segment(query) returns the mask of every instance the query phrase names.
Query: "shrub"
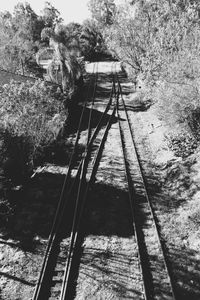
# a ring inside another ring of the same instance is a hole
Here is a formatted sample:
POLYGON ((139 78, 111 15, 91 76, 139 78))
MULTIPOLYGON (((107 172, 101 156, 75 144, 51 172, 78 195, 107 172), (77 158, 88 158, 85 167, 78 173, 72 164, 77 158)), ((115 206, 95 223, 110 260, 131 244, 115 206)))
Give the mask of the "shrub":
POLYGON ((189 134, 189 132, 187 132, 181 131, 183 132, 179 132, 171 133, 168 138, 168 144, 171 150, 173 150, 176 156, 181 156, 179 157, 185 158, 194 153, 196 148, 198 147, 197 141, 196 140, 192 134, 189 134))
POLYGON ((103 35, 109 49, 115 56, 126 64, 129 77, 135 82, 139 82, 140 76, 145 84, 145 88, 142 93, 142 98, 146 100, 150 100, 157 103, 157 112, 171 130, 170 144, 175 151, 177 155, 185 153, 186 156, 193 152, 197 145, 196 144, 200 139, 200 124, 199 120, 200 114, 200 54, 199 6, 198 1, 182 1, 178 0, 172 1, 159 0, 145 1, 141 1, 137 0, 118 5, 113 25, 103 28, 103 35))
POLYGON ((3 150, 3 161, 6 165, 9 177, 15 167, 11 162, 12 160, 14 164, 18 163, 18 167, 25 176, 28 171, 34 167, 36 161, 46 147, 55 139, 65 120, 64 112, 62 114, 63 106, 60 98, 60 94, 53 93, 53 88, 49 86, 43 81, 38 80, 34 83, 29 82, 21 83, 12 81, 11 83, 3 86, 1 91, 0 108, 0 133, 3 150))

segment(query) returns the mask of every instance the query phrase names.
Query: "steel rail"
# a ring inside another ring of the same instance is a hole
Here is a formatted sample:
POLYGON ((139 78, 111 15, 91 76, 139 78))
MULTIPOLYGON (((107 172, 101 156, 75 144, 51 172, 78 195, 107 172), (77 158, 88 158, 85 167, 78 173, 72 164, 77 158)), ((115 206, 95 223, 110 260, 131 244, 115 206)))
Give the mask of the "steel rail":
MULTIPOLYGON (((91 79, 89 83, 86 100, 83 107, 76 135, 76 138, 72 154, 70 158, 69 166, 63 183, 61 192, 57 208, 55 214, 51 231, 50 233, 46 250, 45 255, 42 266, 37 284, 34 293, 32 300, 43 300, 41 293, 42 294, 43 293, 42 289, 44 284, 45 274, 47 274, 47 268, 49 267, 50 261, 50 254, 52 251, 54 244, 56 240, 56 233, 60 224, 59 218, 58 218, 61 211, 63 211, 64 198, 64 194, 67 186, 69 183, 70 174, 73 167, 74 159, 77 149, 78 142, 82 123, 87 101, 89 96, 89 90, 91 85, 92 79, 91 79)), ((93 75, 95 70, 95 65, 94 63, 93 70, 93 75)), ((97 74, 96 72, 95 80, 95 84, 96 84, 96 80, 97 74)))
MULTIPOLYGON (((88 151, 86 150, 90 139, 91 127, 92 114, 93 110, 95 97, 97 85, 97 81, 96 79, 93 91, 92 100, 92 102, 89 115, 88 126, 88 133, 86 146, 85 151, 88 151)), ((97 63, 97 68, 96 73, 98 73, 98 65, 97 63)))
MULTIPOLYGON (((91 136, 88 145, 87 143, 87 148, 88 154, 86 155, 89 155, 89 151, 90 151, 94 141, 97 135, 101 128, 102 124, 102 122, 110 107, 112 99, 113 91, 113 87, 112 85, 112 89, 110 94, 109 101, 95 129, 91 136)), ((77 171, 77 175, 76 173, 75 179, 73 182, 71 186, 69 192, 68 190, 67 196, 70 195, 75 183, 75 180, 79 177, 83 161, 85 159, 85 155, 84 155, 80 162, 77 171)), ((66 207, 67 202, 65 202, 65 205, 63 209, 63 211, 66 207)))
MULTIPOLYGON (((67 295, 70 282, 70 276, 73 262, 74 252, 75 252, 80 230, 81 218, 83 214, 88 194, 89 188, 93 182, 96 173, 98 168, 98 166, 102 152, 108 132, 109 129, 116 111, 116 105, 114 106, 112 114, 111 114, 107 125, 102 139, 99 148, 93 161, 93 167, 85 192, 83 196, 80 212, 78 214, 78 210, 77 210, 75 215, 74 216, 73 225, 70 240, 70 247, 68 255, 66 270, 64 277, 62 293, 60 299, 61 300, 66 300, 68 296, 69 295, 67 295)), ((80 193, 76 200, 77 206, 80 201, 80 193)))
MULTIPOLYGON (((113 86, 112 85, 112 90, 110 94, 109 101, 92 135, 87 145, 88 152, 91 150, 92 144, 101 127, 102 122, 105 116, 108 111, 112 101, 113 90, 113 86)), ((53 240, 51 240, 51 244, 48 250, 49 250, 48 253, 46 251, 46 256, 47 256, 46 260, 49 260, 53 254, 51 254, 54 245, 56 241, 56 236, 58 227, 61 225, 63 217, 64 217, 64 212, 66 208, 67 204, 67 201, 65 201, 64 206, 62 209, 61 214, 59 211, 58 213, 59 221, 57 225, 57 227, 55 231, 53 240)), ((79 178, 83 162, 84 157, 83 157, 80 163, 74 180, 66 196, 67 200, 69 198, 76 183, 79 178)), ((46 267, 43 271, 43 275, 45 276, 45 274, 44 274, 47 270, 47 265, 46 267)), ((97 83, 95 79, 95 85, 93 86, 97 87, 96 86, 97 83)), ((95 93, 95 88, 94 90, 93 93, 93 98, 95 93)), ((77 144, 78 139, 77 138, 75 144, 77 144)), ((74 146, 74 151, 76 151, 75 148, 74 146)), ((44 280, 44 277, 43 278, 40 280, 44 280)), ((45 262, 48 264, 48 261, 45 262)), ((44 299, 42 298, 37 298, 40 299, 44 299)), ((65 180, 66 182, 66 177, 65 180)))
MULTIPOLYGON (((134 210, 133 200, 135 196, 134 190, 132 185, 131 176, 129 170, 128 163, 126 160, 125 145, 124 145, 122 129, 121 124, 121 120, 119 112, 119 102, 118 100, 117 107, 117 113, 119 130, 120 134, 121 146, 122 146, 123 158, 125 169, 125 174, 128 185, 128 191, 129 201, 131 209, 132 217, 132 222, 133 230, 135 234, 135 237, 138 250, 138 255, 139 265, 141 269, 142 280, 143 284, 144 298, 144 300, 148 300, 150 297, 149 292, 150 292, 148 288, 145 283, 146 283, 146 278, 145 280, 146 275, 147 275, 143 264, 142 263, 141 250, 143 249, 140 249, 139 237, 139 233, 137 227, 135 219, 135 214, 136 214, 134 210)), ((119 86, 118 89, 119 91, 119 86)))
MULTIPOLYGON (((95 139, 97 135, 101 128, 103 120, 109 109, 112 103, 113 87, 112 85, 112 89, 110 94, 109 101, 96 127, 90 138, 89 142, 87 146, 87 155, 90 155, 89 151, 91 151, 91 147, 93 146, 93 142, 95 139)), ((83 160, 85 159, 85 155, 80 162, 77 172, 78 176, 80 176, 81 167, 82 167, 83 160)), ((73 189, 75 181, 74 181, 67 195, 70 194, 71 194, 71 190, 73 189)), ((64 208, 65 210, 65 207, 64 208)), ((77 177, 77 175, 76 176, 77 177)))
POLYGON ((145 195, 150 211, 151 216, 153 220, 153 223, 155 227, 156 237, 162 253, 164 264, 166 270, 168 275, 169 283, 172 294, 173 299, 176 300, 175 292, 174 287, 172 281, 172 275, 170 271, 165 253, 165 250, 162 242, 161 239, 157 222, 155 216, 151 201, 150 200, 147 188, 147 184, 144 175, 142 167, 137 149, 130 122, 125 103, 123 96, 121 85, 119 80, 117 76, 118 89, 119 88, 121 98, 124 111, 125 111, 126 118, 129 130, 131 135, 133 147, 134 151, 136 155, 137 161, 139 168, 145 195))
MULTIPOLYGON (((93 146, 93 142, 95 139, 97 135, 101 128, 102 124, 102 122, 110 107, 112 99, 113 90, 113 86, 112 85, 112 89, 110 94, 109 101, 95 129, 91 136, 89 141, 87 144, 87 155, 90 155, 91 147, 93 146)), ((70 196, 73 189, 76 181, 80 175, 81 170, 83 162, 84 162, 86 155, 83 155, 83 156, 79 164, 75 178, 75 179, 72 184, 67 194, 67 196, 70 196)), ((66 200, 63 208, 62 213, 60 217, 62 217, 59 219, 62 219, 63 215, 67 205, 67 201, 66 200)), ((61 222, 60 220, 60 222, 59 225, 61 222)))
MULTIPOLYGON (((86 150, 87 150, 84 162, 82 168, 82 172, 80 177, 80 181, 77 198, 76 199, 76 206, 73 221, 70 239, 70 248, 68 253, 68 257, 65 271, 64 278, 60 300, 65 299, 67 299, 67 294, 69 283, 70 274, 72 266, 73 260, 73 255, 75 248, 75 246, 77 242, 79 229, 82 215, 83 214, 89 187, 91 184, 97 170, 97 158, 99 158, 109 129, 114 115, 115 115, 116 107, 115 107, 110 117, 100 144, 99 148, 93 161, 93 168, 90 177, 89 181, 87 184, 83 198, 79 214, 78 211, 78 207, 81 200, 82 183, 84 179, 85 181, 87 169, 87 164, 89 145, 86 150)), ((109 108, 112 103, 112 99, 115 87, 115 84, 113 79, 113 81, 109 101, 105 110, 101 118, 99 124, 109 109, 109 108)), ((90 126, 91 119, 89 120, 89 124, 90 126)), ((89 137, 89 132, 88 134, 88 139, 89 137)))
POLYGON ((111 69, 113 80, 114 89, 114 93, 117 103, 118 103, 119 92, 117 91, 116 90, 116 64, 114 61, 111 67, 111 69))

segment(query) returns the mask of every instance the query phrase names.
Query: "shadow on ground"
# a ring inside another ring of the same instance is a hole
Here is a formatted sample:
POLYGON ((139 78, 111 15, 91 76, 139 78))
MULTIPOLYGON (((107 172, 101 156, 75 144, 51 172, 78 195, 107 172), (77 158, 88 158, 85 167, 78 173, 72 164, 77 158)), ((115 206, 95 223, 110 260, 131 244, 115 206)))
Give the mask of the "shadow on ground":
MULTIPOLYGON (((69 116, 67 122, 68 123, 66 128, 65 135, 67 138, 67 135, 71 134, 76 132, 79 125, 79 120, 80 120, 83 108, 83 107, 78 105, 76 106, 71 107, 69 114, 69 116)), ((92 129, 96 127, 100 120, 102 116, 102 112, 99 111, 94 109, 86 108, 85 109, 84 115, 83 117, 83 121, 81 125, 80 130, 83 131, 88 129, 88 122, 90 114, 91 114, 91 125, 92 129)), ((107 114, 104 119, 102 123, 102 127, 105 126, 106 126, 110 116, 111 115, 107 114)), ((118 118, 114 117, 112 123, 116 123, 118 118)))
MULTIPOLYGON (((17 247, 34 252, 36 246, 40 243, 35 237, 48 238, 51 228, 62 185, 65 177, 64 175, 44 173, 36 175, 23 189, 17 190, 9 190, 5 191, 6 194, 12 207, 12 213, 4 223, 4 233, 0 242, 16 248, 16 244, 9 241, 10 238, 17 242, 17 247)), ((96 183, 90 192, 85 212, 84 232, 85 236, 93 235, 99 238, 115 236, 123 238, 128 238, 133 235, 132 220, 127 191, 101 183, 96 183)), ((185 300, 189 299, 198 300, 200 297, 200 273, 199 262, 195 257, 196 253, 188 250, 177 249, 173 244, 168 251, 174 277, 175 287, 178 295, 177 300, 185 300)), ((84 272, 84 276, 91 277, 91 268, 104 275, 110 275, 110 281, 107 281, 107 286, 112 285, 122 296, 127 294, 126 283, 129 274, 125 274, 122 266, 127 265, 129 262, 126 257, 117 253, 114 255, 108 251, 100 251, 95 245, 87 249, 83 262, 85 266, 84 272), (106 265, 102 265, 102 261, 106 261, 106 265)), ((81 112, 81 106, 78 105, 71 108, 70 125, 65 133, 65 139, 76 131, 81 112)), ((102 114, 98 111, 93 110, 93 117, 92 126, 95 127, 102 114)), ((73 213, 73 204, 68 206, 68 214, 65 222, 68 223, 73 213)), ((87 120, 91 110, 87 108, 87 115, 81 128, 82 131, 87 129, 87 120)), ((157 184, 152 183, 150 187, 152 195, 158 192, 158 188, 157 184)), ((4 276, 18 281, 22 280, 8 274, 0 273, 0 276, 4 276)), ((85 147, 79 147, 78 157, 81 157, 85 147)), ((66 145, 66 149, 71 153, 72 145, 66 145)), ((100 89, 99 94, 105 92, 104 97, 108 91, 100 89)), ((159 275, 158 277, 158 288, 162 293, 162 287, 159 286, 159 275)), ((99 277, 91 279, 101 283, 99 277)), ((69 236, 70 231, 65 231, 65 236, 69 236)), ((22 283, 32 285, 24 280, 22 283)), ((130 292, 138 293, 137 291, 131 290, 130 292)), ((59 161, 59 155, 55 158, 59 161)), ((64 159, 59 162, 63 163, 64 159)), ((117 122, 116 118, 113 122, 117 122)))
MULTIPOLYGON (((178 197, 171 197, 166 190, 164 194, 161 190, 156 177, 152 176, 152 178, 148 178, 148 189, 150 197, 152 201, 153 207, 155 211, 158 216, 157 223, 159 229, 161 233, 163 246, 167 254, 167 259, 169 266, 176 295, 176 299, 181 300, 185 300, 189 299, 196 300, 200 299, 200 265, 199 252, 189 248, 185 246, 184 242, 180 238, 176 241, 174 237, 174 232, 172 234, 172 241, 170 241, 170 232, 169 234, 170 227, 169 226, 173 226, 172 222, 168 225, 167 219, 168 221, 170 214, 179 208, 186 200, 178 197), (169 236, 167 237, 168 241, 166 241, 162 233, 163 229, 159 225, 159 221, 158 219, 163 217, 166 219, 164 226, 168 226, 166 227, 169 236)), ((177 230, 175 228, 170 229, 173 231, 177 230)))
MULTIPOLYGON (((10 245, 9 238, 17 241, 17 247, 33 252, 38 242, 34 239, 37 236, 47 239, 52 225, 53 218, 60 193, 61 186, 64 179, 64 175, 52 174, 40 174, 31 181, 27 187, 22 190, 9 192, 9 197, 15 208, 12 216, 4 228, 6 233, 1 242, 10 245)), ((121 189, 116 188, 100 183, 96 183, 89 196, 85 213, 87 222, 84 225, 86 236, 92 235, 100 238, 113 236, 122 237, 131 237, 133 233, 131 224, 132 220, 127 192, 121 189)), ((180 249, 171 244, 168 250, 169 258, 173 272, 173 277, 178 300, 185 300, 189 299, 198 300, 200 295, 200 269, 199 260, 195 258, 197 254, 193 251, 180 249)), ((129 263, 126 257, 108 252, 102 252, 93 245, 84 256, 83 264, 85 265, 84 272, 84 276, 91 277, 91 268, 97 273, 106 274, 110 276, 110 285, 115 286, 116 291, 125 294, 127 275, 121 270, 120 265, 125 265, 129 263), (106 260, 106 265, 101 264, 102 260, 106 260)), ((158 187, 151 185, 151 194, 158 192, 158 187)), ((67 212, 72 216, 72 206, 67 212)), ((15 279, 7 273, 5 277, 15 279)), ((158 290, 162 291, 158 279, 158 290)), ((97 283, 101 279, 93 278, 97 283)), ((64 235, 69 236, 69 231, 64 235)), ((12 248, 16 246, 13 242, 12 248)), ((136 291, 129 291, 135 293, 136 291)))

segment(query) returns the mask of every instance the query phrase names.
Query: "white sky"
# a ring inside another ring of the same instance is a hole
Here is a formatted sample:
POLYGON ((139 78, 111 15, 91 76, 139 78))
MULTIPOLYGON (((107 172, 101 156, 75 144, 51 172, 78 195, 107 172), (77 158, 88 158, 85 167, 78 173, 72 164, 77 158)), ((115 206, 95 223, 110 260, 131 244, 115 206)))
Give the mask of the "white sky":
MULTIPOLYGON (((61 17, 64 19, 64 23, 66 24, 72 21, 74 21, 80 23, 87 18, 90 17, 90 13, 87 7, 88 0, 46 0, 49 2, 61 13, 61 17)), ((47 1, 41 0, 29 0, 25 1, 21 0, 3 0, 5 1, 1 1, 0 7, 0 11, 4 11, 6 10, 11 12, 12 13, 15 5, 20 2, 26 2, 30 3, 31 6, 34 11, 38 14, 40 14, 42 9, 44 8, 44 3, 47 1)))

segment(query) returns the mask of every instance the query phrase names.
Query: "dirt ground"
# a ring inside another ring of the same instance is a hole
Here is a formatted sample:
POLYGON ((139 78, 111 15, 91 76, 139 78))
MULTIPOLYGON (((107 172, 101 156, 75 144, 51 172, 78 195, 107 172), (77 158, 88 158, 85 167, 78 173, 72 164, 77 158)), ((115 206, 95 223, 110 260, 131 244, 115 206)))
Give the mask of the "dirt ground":
MULTIPOLYGON (((200 299, 200 243, 199 224, 200 210, 199 199, 200 157, 197 153, 184 160, 180 157, 175 156, 174 152, 169 148, 166 137, 169 129, 158 116, 158 107, 156 103, 145 108, 142 104, 141 93, 134 90, 134 85, 127 80, 122 85, 124 92, 124 98, 129 110, 129 117, 131 121, 137 143, 137 147, 148 183, 148 189, 158 221, 161 234, 165 244, 177 294, 180 300, 192 299, 196 300, 200 299)), ((122 154, 118 137, 118 125, 114 122, 110 130, 96 178, 96 183, 89 201, 87 228, 83 246, 83 253, 79 268, 79 274, 75 288, 75 299, 142 299, 142 290, 141 277, 138 265, 134 258, 133 234, 130 230, 131 217, 127 202, 127 188, 123 166, 122 154)), ((2 182, 1 206, 10 207, 8 214, 2 213, 0 232, 0 300, 22 300, 31 299, 40 269, 61 186, 67 166, 62 166, 49 165, 39 173, 31 183, 22 190, 4 190, 2 182), (7 205, 7 198, 9 194, 9 205, 7 205)), ((99 86, 98 102, 102 98, 106 98, 109 85, 102 81, 99 86)), ((98 72, 109 71, 111 63, 102 63, 98 72)), ((92 65, 88 65, 88 70, 92 69, 92 65)), ((4 174, 0 174, 2 179, 4 174)))
MULTIPOLYGON (((184 159, 180 156, 176 156, 174 152, 169 148, 167 136, 171 128, 164 123, 158 116, 159 105, 154 104, 146 111, 134 113, 132 119, 134 133, 137 143, 138 150, 146 176, 148 183, 148 189, 160 229, 161 236, 164 242, 170 267, 175 285, 175 289, 178 299, 200 299, 200 263, 199 259, 200 247, 199 223, 198 219, 199 215, 199 156, 198 151, 187 158, 184 159)), ((132 102, 136 95, 129 95, 127 101, 132 102)))

